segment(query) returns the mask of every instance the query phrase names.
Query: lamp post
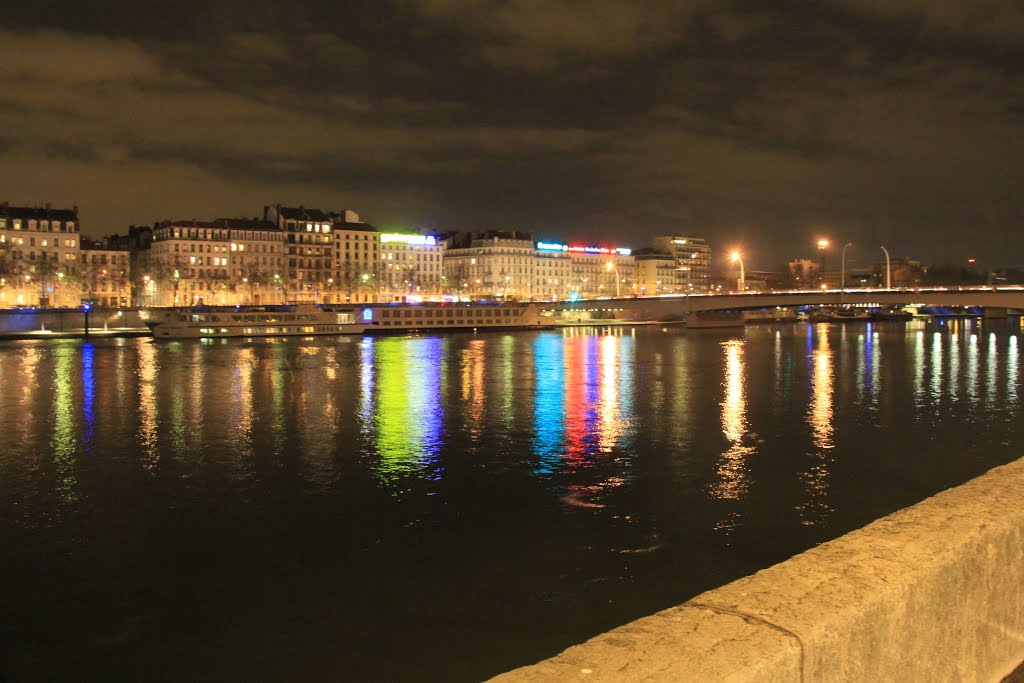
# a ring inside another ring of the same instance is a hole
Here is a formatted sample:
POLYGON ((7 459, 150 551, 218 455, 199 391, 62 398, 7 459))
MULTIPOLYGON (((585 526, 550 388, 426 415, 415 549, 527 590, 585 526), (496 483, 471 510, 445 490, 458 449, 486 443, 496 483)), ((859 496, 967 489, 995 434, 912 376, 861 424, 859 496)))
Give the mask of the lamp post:
POLYGON ((886 261, 886 288, 887 290, 891 289, 891 265, 890 256, 885 246, 880 246, 885 255, 886 261))
POLYGON ((606 269, 609 271, 614 272, 615 277, 616 291, 616 298, 620 298, 620 280, 618 271, 616 265, 612 262, 608 262, 606 265, 606 269))
POLYGON ((735 251, 731 255, 731 261, 739 264, 740 270, 739 286, 738 288, 740 292, 745 291, 745 272, 743 263, 739 252, 735 251))
POLYGON ((845 293, 845 257, 846 249, 852 245, 852 243, 847 243, 843 248, 841 255, 841 301, 845 293))
POLYGON ((829 240, 823 238, 818 240, 817 245, 819 251, 821 255, 820 261, 821 265, 821 283, 824 287, 826 283, 826 272, 825 268, 826 264, 826 250, 829 245, 829 240))

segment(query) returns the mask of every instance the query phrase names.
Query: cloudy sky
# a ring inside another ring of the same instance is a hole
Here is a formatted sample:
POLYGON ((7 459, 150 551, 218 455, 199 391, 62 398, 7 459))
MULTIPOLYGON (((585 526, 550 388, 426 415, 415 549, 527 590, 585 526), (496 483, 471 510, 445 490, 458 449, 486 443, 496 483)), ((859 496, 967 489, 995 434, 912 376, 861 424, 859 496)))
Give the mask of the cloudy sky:
POLYGON ((377 226, 455 229, 520 228, 543 238, 613 242, 636 247, 665 232, 707 235, 719 254, 736 245, 748 252, 748 266, 773 266, 785 257, 807 256, 818 234, 855 243, 850 260, 874 261, 883 242, 896 253, 937 261, 960 261, 970 255, 993 264, 1024 263, 1024 3, 1020 0, 823 0, 815 3, 755 0, 371 0, 366 2, 237 0, 160 3, 39 0, 7 6, 0 41, 0 201, 80 206, 84 229, 95 236, 166 218, 255 216, 267 202, 354 209, 377 226))

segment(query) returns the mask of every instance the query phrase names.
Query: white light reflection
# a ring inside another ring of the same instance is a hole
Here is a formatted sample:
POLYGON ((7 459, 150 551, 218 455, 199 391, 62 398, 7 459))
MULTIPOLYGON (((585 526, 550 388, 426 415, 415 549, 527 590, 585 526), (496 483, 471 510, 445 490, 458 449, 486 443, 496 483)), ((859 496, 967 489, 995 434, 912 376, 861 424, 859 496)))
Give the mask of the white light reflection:
POLYGON ((973 406, 977 397, 979 376, 978 372, 979 362, 979 358, 978 339, 977 334, 973 333, 968 336, 967 361, 967 368, 965 381, 967 396, 971 405, 973 406))
POLYGON ((991 333, 989 337, 987 346, 986 369, 986 393, 985 400, 986 406, 991 406, 995 400, 998 391, 997 382, 997 338, 995 333, 991 333))
POLYGON ((1006 369, 1007 373, 1007 401, 1011 406, 1015 407, 1018 397, 1018 338, 1012 335, 1009 339, 1009 345, 1007 353, 1006 369))
POLYGON ((933 334, 930 363, 931 376, 930 389, 930 394, 935 403, 938 403, 941 393, 941 389, 943 365, 942 335, 938 331, 933 334))

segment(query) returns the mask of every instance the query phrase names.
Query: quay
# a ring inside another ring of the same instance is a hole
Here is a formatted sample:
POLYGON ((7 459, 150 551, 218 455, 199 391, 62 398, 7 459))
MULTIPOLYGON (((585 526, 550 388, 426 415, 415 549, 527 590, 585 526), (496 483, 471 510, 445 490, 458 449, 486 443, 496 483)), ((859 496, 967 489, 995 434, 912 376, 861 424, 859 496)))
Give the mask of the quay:
POLYGON ((497 683, 532 683, 544 681, 935 681, 939 680, 980 681, 1018 680, 1024 655, 1024 462, 1022 458, 755 574, 704 593, 682 604, 614 629, 540 663, 520 668, 491 679, 497 683))

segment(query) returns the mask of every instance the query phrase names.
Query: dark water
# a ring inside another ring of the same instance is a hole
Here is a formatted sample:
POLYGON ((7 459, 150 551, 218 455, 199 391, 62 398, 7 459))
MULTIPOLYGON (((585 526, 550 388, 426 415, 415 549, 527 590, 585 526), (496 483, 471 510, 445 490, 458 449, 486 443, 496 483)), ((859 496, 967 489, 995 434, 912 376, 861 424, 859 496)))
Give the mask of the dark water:
POLYGON ((938 323, 763 326, 725 333, 657 329, 205 343, 135 340, 0 343, 0 672, 12 680, 476 680, 542 658, 588 637, 757 570, 1021 455, 1020 326, 956 321, 938 323))

